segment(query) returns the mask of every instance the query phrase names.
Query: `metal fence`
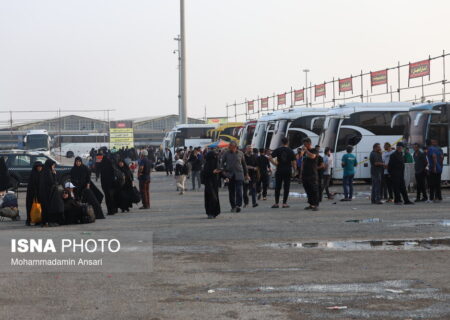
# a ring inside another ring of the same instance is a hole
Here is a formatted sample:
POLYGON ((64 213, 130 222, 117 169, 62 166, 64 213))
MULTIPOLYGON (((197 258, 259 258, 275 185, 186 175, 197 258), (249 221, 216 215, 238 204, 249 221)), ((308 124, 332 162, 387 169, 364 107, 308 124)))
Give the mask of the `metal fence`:
POLYGON ((446 72, 446 59, 450 54, 443 51, 441 55, 426 58, 417 62, 399 63, 395 66, 368 72, 361 71, 356 74, 351 74, 342 78, 333 77, 331 80, 313 84, 311 81, 306 85, 296 89, 292 87, 284 92, 242 101, 226 105, 226 115, 229 121, 245 121, 258 118, 262 115, 277 110, 295 107, 311 107, 315 106, 330 107, 349 102, 376 102, 397 101, 410 102, 445 101, 450 94, 446 72))

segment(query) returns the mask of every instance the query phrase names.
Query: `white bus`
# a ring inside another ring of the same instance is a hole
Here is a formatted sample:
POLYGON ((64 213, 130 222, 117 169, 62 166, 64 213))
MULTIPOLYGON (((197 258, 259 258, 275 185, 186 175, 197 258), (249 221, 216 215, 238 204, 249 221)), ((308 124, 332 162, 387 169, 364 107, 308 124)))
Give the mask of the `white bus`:
POLYGON ((289 141, 289 146, 291 149, 295 149, 299 147, 303 144, 303 140, 308 136, 311 140, 313 145, 317 144, 319 136, 322 131, 326 113, 330 110, 327 108, 294 108, 292 109, 286 109, 275 117, 273 135, 270 142, 269 149, 274 150, 281 146, 281 140, 283 137, 287 137, 289 141))
POLYGON ((251 145, 257 122, 257 120, 250 120, 245 123, 244 127, 240 129, 239 138, 240 136, 239 143, 239 149, 243 150, 247 145, 251 145))
POLYGON ((175 151, 180 148, 193 146, 192 147, 204 146, 209 143, 213 142, 211 137, 208 136, 208 130, 215 129, 219 126, 216 124, 182 124, 174 127, 171 131, 167 132, 162 143, 163 149, 169 148, 174 155, 175 151))
POLYGON ((47 130, 28 130, 24 139, 24 144, 25 150, 40 151, 41 151, 49 155, 51 143, 51 138, 48 133, 47 130))
POLYGON ((59 135, 55 136, 53 140, 52 153, 59 156, 64 156, 70 158, 77 156, 84 158, 86 158, 92 148, 97 149, 104 147, 108 148, 109 142, 109 138, 108 134, 104 133, 92 133, 94 134, 74 135, 59 135))
POLYGON ((439 103, 427 103, 416 105, 410 108, 409 113, 409 129, 405 137, 410 145, 417 143, 423 146, 427 143, 425 141, 434 139, 438 141, 439 146, 441 147, 444 154, 444 165, 441 179, 444 181, 449 181, 450 179, 448 150, 450 129, 449 127, 450 103, 441 102, 439 103))
POLYGON ((370 179, 370 171, 369 156, 374 143, 379 143, 383 146, 386 141, 393 145, 402 140, 405 133, 408 129, 408 121, 406 117, 399 117, 399 115, 409 112, 412 103, 350 103, 331 108, 327 114, 324 126, 324 130, 320 136, 319 143, 323 151, 325 147, 329 147, 333 150, 335 167, 333 173, 333 179, 342 179, 343 175, 343 171, 340 164, 342 157, 346 152, 346 147, 351 145, 358 162, 355 175, 355 179, 362 179, 366 180, 370 179))
POLYGON ((283 110, 278 110, 263 116, 258 119, 251 144, 253 148, 261 149, 262 148, 269 148, 270 144, 274 131, 275 127, 275 123, 277 119, 277 116, 283 113, 283 110))

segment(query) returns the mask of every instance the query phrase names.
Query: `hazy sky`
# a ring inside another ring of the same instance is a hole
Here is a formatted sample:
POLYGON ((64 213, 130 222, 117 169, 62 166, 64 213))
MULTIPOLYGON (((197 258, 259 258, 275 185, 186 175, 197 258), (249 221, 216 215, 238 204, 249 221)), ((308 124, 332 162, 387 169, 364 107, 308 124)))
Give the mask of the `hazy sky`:
MULTIPOLYGON (((313 83, 357 73, 396 65, 399 60, 404 63, 443 53, 443 49, 450 52, 450 0, 419 0, 309 0, 186 0, 187 59, 189 116, 202 117, 206 106, 208 116, 225 115, 225 104, 289 90, 291 86, 300 87, 304 84, 303 68, 310 68, 310 78, 313 83)), ((179 1, 175 0, 0 0, 0 110, 35 110, 65 108, 101 109, 110 108, 117 109, 111 116, 117 118, 163 115, 178 112, 178 81, 177 58, 173 51, 178 45, 173 39, 179 32, 179 1)), ((50 117, 56 114, 32 114, 29 119, 50 117)), ((4 120, 7 115, 0 113, 0 120, 4 120)))

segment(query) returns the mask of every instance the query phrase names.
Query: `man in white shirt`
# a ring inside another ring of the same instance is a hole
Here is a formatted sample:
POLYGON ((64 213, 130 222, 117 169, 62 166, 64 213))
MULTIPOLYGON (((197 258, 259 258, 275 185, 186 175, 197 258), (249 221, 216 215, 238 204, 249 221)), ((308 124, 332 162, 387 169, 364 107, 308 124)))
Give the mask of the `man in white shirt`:
POLYGON ((329 185, 331 180, 333 168, 334 166, 333 156, 329 147, 326 147, 324 153, 323 161, 324 161, 325 168, 323 174, 323 180, 322 185, 326 193, 329 200, 333 200, 333 197, 329 191, 329 185))

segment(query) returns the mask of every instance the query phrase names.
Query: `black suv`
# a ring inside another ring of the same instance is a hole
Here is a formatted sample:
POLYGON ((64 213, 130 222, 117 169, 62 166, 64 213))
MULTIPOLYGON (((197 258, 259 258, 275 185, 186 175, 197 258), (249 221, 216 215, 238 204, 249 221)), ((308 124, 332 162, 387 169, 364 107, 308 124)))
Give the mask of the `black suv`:
POLYGON ((67 181, 70 179, 70 174, 71 166, 62 166, 53 158, 40 152, 36 152, 19 150, 13 150, 5 151, 0 151, 0 156, 5 158, 5 161, 11 176, 11 180, 10 184, 14 189, 20 185, 25 185, 28 183, 33 164, 37 161, 41 161, 44 165, 47 159, 51 159, 57 163, 56 170, 58 182, 63 185, 67 181))

